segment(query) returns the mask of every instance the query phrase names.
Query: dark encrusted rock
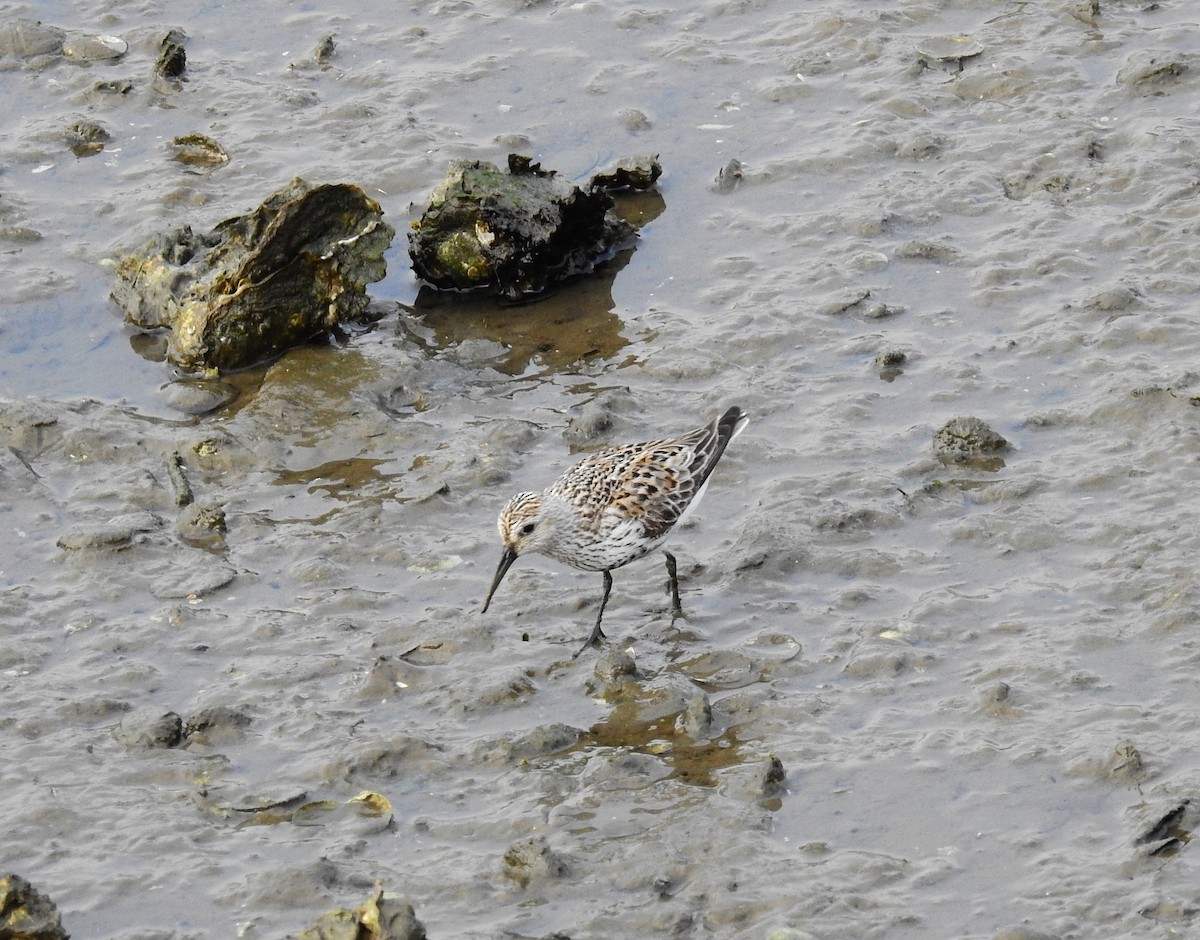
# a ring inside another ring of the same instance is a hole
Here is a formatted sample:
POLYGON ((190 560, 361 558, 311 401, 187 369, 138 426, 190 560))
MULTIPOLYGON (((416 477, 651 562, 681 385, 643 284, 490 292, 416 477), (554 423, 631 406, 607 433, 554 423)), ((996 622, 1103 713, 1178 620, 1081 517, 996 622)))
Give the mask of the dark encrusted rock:
POLYGON ((589 182, 589 189, 602 189, 610 192, 624 189, 645 190, 653 186, 661 175, 662 169, 656 155, 640 155, 620 159, 611 169, 595 174, 589 182))
MULTIPOLYGON (((537 294, 559 280, 593 270, 595 266, 632 241, 636 230, 612 212, 613 201, 600 185, 581 188, 519 155, 509 155, 507 171, 485 161, 454 161, 409 236, 409 251, 417 277, 440 289, 490 291, 513 299, 537 294)), ((651 168, 621 170, 619 185, 630 186, 643 179, 648 186, 657 175, 651 168)))
POLYGON ((60 914, 52 901, 32 887, 30 883, 18 875, 10 873, 0 876, 0 938, 15 940, 69 940, 69 934, 62 928, 60 914))
POLYGON ((186 52, 185 48, 186 36, 182 31, 173 29, 166 34, 161 42, 159 55, 155 63, 153 71, 156 76, 171 79, 179 78, 186 71, 186 52))
POLYGON ((311 185, 298 177, 248 215, 225 220, 206 235, 196 235, 189 226, 153 239, 137 251, 119 260, 112 296, 126 311, 126 321, 144 329, 171 328, 166 357, 184 370, 232 370, 251 365, 336 328, 342 321, 363 315, 369 302, 364 286, 385 276, 384 254, 395 233, 382 219, 382 209, 357 186, 346 184, 311 185))

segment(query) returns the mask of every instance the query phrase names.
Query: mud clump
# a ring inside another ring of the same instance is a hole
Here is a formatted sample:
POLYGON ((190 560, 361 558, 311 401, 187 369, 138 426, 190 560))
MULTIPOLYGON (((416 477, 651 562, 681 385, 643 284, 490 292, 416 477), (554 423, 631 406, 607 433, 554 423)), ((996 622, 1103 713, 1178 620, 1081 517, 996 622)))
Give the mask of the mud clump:
POLYGON ((382 209, 357 186, 346 184, 311 185, 298 177, 247 215, 225 220, 206 235, 194 234, 189 225, 153 239, 118 262, 112 297, 125 311, 126 322, 148 331, 168 327, 167 360, 185 371, 229 371, 253 365, 337 328, 341 322, 364 315, 369 302, 365 286, 384 277, 386 266, 383 255, 394 237, 394 230, 382 220, 382 209))
POLYGON ((157 748, 168 749, 177 747, 183 741, 183 723, 180 715, 172 711, 146 709, 137 711, 126 716, 114 732, 117 739, 128 747, 152 749, 157 748))
POLYGON ((1002 468, 1005 463, 1000 455, 1010 447, 1009 442, 979 418, 973 417, 954 417, 933 435, 933 447, 935 456, 945 464, 964 464, 990 470, 1002 468))
POLYGON ((66 144, 75 156, 82 158, 100 153, 112 139, 111 135, 103 125, 94 121, 80 121, 70 125, 66 130, 64 135, 66 144))
POLYGON ((409 236, 409 251, 417 277, 442 290, 486 291, 512 299, 527 298, 570 276, 589 273, 600 263, 633 241, 635 228, 615 214, 609 190, 623 188, 645 189, 652 185, 662 171, 655 158, 639 158, 623 161, 611 172, 598 174, 582 188, 524 157, 512 153, 505 171, 486 161, 453 161, 409 236))
POLYGON ((503 857, 503 873, 522 887, 526 887, 534 880, 558 880, 569 876, 572 868, 566 858, 551 848, 544 837, 536 836, 518 842, 509 847, 503 857))

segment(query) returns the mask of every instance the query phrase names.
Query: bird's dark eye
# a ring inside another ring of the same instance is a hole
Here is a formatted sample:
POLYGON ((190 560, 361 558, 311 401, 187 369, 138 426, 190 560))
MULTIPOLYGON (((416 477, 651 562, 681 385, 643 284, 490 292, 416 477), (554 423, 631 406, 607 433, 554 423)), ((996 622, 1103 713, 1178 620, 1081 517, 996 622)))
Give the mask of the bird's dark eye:
POLYGON ((529 522, 521 527, 520 532, 522 535, 526 535, 530 534, 535 530, 536 526, 536 522, 529 522))

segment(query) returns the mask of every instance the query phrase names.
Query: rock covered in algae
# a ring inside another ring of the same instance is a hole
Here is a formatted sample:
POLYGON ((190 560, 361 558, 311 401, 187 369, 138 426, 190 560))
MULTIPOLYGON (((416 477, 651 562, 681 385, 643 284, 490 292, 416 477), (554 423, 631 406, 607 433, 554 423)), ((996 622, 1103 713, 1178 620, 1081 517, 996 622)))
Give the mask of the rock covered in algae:
POLYGON ((62 928, 60 915, 54 903, 47 897, 39 892, 27 881, 18 875, 10 873, 0 876, 0 937, 22 940, 68 940, 69 934, 62 928))
POLYGON ((357 186, 346 184, 311 185, 298 177, 248 215, 227 219, 206 235, 194 234, 189 225, 155 238, 118 262, 112 297, 125 310, 125 321, 144 329, 170 328, 166 358, 186 371, 236 369, 254 364, 333 329, 342 321, 362 315, 368 306, 365 285, 383 278, 386 268, 383 256, 395 233, 382 219, 382 209, 357 186))
POLYGON ((526 158, 512 153, 505 171, 486 161, 453 161, 409 236, 409 251, 417 276, 437 288, 457 290, 487 290, 513 299, 534 295, 566 277, 592 271, 595 266, 632 241, 636 230, 612 212, 613 202, 606 190, 615 186, 648 187, 661 172, 656 160, 646 160, 644 166, 621 164, 613 174, 598 176, 583 189, 526 158))

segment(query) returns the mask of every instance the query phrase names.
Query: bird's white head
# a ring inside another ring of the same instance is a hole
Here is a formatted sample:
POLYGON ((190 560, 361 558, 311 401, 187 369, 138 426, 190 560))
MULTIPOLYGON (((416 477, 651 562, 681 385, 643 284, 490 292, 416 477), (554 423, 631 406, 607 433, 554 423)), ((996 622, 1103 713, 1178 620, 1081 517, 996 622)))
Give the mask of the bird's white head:
POLYGON ((499 515, 497 526, 506 550, 510 550, 516 555, 544 552, 553 540, 555 526, 552 514, 548 512, 545 499, 541 493, 519 493, 510 499, 499 515))
POLYGON ((545 551, 553 543, 555 527, 551 512, 547 512, 543 493, 519 493, 510 499, 499 515, 497 526, 504 546, 504 550, 490 589, 483 605, 483 612, 487 610, 493 596, 508 570, 520 555, 545 551))

